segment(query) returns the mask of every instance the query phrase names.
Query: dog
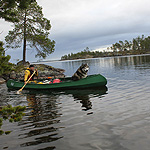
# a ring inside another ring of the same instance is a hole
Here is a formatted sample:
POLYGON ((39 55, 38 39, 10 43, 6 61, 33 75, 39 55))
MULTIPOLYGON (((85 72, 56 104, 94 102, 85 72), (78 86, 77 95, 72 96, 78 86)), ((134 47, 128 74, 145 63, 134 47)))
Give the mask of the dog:
POLYGON ((87 73, 89 69, 89 68, 88 64, 82 64, 77 70, 72 77, 72 80, 75 81, 82 79, 87 77, 87 73))

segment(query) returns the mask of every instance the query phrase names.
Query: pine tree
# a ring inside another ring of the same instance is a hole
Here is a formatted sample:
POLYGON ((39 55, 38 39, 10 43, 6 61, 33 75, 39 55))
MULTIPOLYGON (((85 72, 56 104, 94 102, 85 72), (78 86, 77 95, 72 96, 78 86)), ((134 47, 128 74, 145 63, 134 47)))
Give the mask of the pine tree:
POLYGON ((12 66, 8 61, 10 60, 10 56, 9 55, 5 56, 5 52, 3 47, 3 43, 4 42, 0 41, 0 76, 7 74, 11 71, 12 66))
POLYGON ((2 18, 6 20, 7 21, 13 22, 17 22, 19 21, 17 17, 17 10, 20 9, 26 9, 31 3, 35 1, 36 0, 0 0, 0 18, 2 18))
POLYGON ((26 58, 26 51, 27 45, 32 48, 34 47, 36 49, 37 53, 35 56, 37 57, 46 58, 46 56, 50 54, 54 51, 55 41, 51 41, 48 37, 49 35, 49 31, 51 28, 50 22, 48 19, 44 18, 42 11, 42 7, 41 7, 36 3, 38 2, 34 2, 25 9, 18 9, 17 16, 19 22, 15 22, 14 24, 14 28, 11 32, 10 30, 9 32, 5 39, 8 48, 16 48, 21 47, 22 42, 23 44, 23 62, 25 62, 26 58))

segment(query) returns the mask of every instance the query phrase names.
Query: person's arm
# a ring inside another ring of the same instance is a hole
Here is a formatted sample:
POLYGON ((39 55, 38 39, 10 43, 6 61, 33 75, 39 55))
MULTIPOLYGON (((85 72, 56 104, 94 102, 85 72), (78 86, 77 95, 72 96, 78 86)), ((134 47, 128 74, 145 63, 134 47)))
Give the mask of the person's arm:
POLYGON ((35 69, 36 73, 35 71, 35 76, 38 76, 38 72, 37 69, 35 69))
POLYGON ((27 69, 25 72, 24 79, 25 83, 27 81, 28 77, 30 74, 30 73, 27 69))

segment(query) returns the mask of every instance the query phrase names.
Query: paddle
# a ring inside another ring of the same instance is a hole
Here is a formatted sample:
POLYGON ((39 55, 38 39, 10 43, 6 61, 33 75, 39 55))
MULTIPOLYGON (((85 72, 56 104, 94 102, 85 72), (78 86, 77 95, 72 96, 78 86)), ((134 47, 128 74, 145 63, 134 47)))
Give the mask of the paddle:
POLYGON ((17 91, 17 94, 19 94, 23 89, 33 76, 34 75, 36 71, 33 72, 33 73, 24 85, 21 89, 17 91))

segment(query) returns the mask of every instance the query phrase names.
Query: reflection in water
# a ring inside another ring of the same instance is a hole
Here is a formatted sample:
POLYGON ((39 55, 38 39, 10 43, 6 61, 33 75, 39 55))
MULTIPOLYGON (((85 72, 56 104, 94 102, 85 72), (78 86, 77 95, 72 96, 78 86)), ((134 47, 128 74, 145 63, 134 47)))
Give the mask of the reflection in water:
POLYGON ((81 101, 79 102, 83 105, 80 107, 84 108, 82 110, 88 111, 86 110, 92 109, 92 101, 91 103, 90 98, 95 96, 100 98, 102 94, 103 95, 106 94, 107 88, 106 86, 103 87, 96 88, 81 90, 74 90, 66 91, 65 94, 72 94, 73 97, 75 101, 81 101))
POLYGON ((5 84, 0 84, 0 106, 8 105, 7 104, 7 96, 8 92, 7 94, 7 89, 5 84))
POLYGON ((34 122, 42 120, 42 118, 41 118, 43 110, 42 111, 41 101, 39 97, 35 97, 37 96, 33 94, 34 95, 30 94, 32 95, 28 94, 27 95, 27 100, 29 103, 28 102, 29 108, 30 110, 31 108, 31 117, 30 115, 31 119, 32 121, 33 119, 33 123, 34 122))
POLYGON ((82 107, 86 108, 82 110, 87 110, 92 109, 92 102, 90 100, 91 97, 99 97, 100 99, 101 95, 102 95, 106 94, 107 90, 108 90, 106 86, 102 87, 98 87, 89 89, 81 89, 73 90, 57 91, 53 91, 45 90, 41 91, 37 91, 33 90, 28 92, 31 93, 26 95, 28 95, 27 98, 28 100, 28 97, 32 99, 34 96, 40 92, 40 93, 45 94, 51 96, 53 95, 54 97, 54 95, 57 96, 55 95, 59 96, 63 94, 68 95, 70 95, 71 94, 75 101, 78 101, 79 100, 82 105, 81 107, 82 107))
POLYGON ((110 70, 113 71, 122 70, 137 69, 145 67, 149 64, 150 64, 150 56, 148 55, 141 56, 143 55, 139 56, 116 57, 100 58, 99 58, 83 60, 73 61, 61 62, 62 68, 66 70, 66 75, 71 76, 82 63, 88 63, 90 69, 88 74, 95 74, 99 73, 105 76, 106 77, 111 77, 114 75, 113 74, 110 74, 110 70))
MULTIPOLYGON (((58 128, 53 126, 53 124, 55 124, 59 123, 60 120, 57 118, 61 116, 62 115, 58 113, 58 108, 56 100, 56 97, 52 95, 47 97, 47 96, 45 97, 34 94, 27 94, 27 99, 29 107, 28 106, 28 111, 29 111, 27 115, 28 116, 27 119, 20 125, 26 125, 23 127, 25 132, 23 135, 21 135, 23 139, 27 139, 25 138, 39 136, 33 139, 35 140, 31 141, 21 144, 21 147, 24 147, 33 145, 37 145, 43 143, 51 142, 59 139, 62 138, 62 137, 58 135, 58 128), (30 129, 31 129, 29 132, 27 131, 30 129)), ((44 148, 45 149, 50 149, 50 150, 55 148, 55 146, 53 146, 44 148)))
MULTIPOLYGON (((87 90, 89 89, 83 90, 69 90, 62 92, 58 92, 42 91, 40 94, 40 91, 30 91, 27 95, 26 97, 28 102, 28 112, 26 116, 26 120, 22 120, 24 121, 19 125, 23 125, 24 134, 20 135, 22 139, 27 139, 32 138, 34 139, 27 142, 21 144, 21 147, 32 146, 38 145, 42 143, 50 143, 58 140, 62 138, 64 137, 59 135, 59 130, 65 127, 58 127, 60 126, 55 124, 61 123, 60 122, 60 118, 63 114, 59 113, 61 107, 58 107, 58 104, 61 104, 57 102, 59 96, 66 95, 70 96, 71 94, 75 101, 81 100, 79 102, 83 105, 80 107, 85 108, 81 110, 87 110, 92 109, 92 103, 90 100, 91 97, 98 96, 100 97, 101 95, 106 93, 108 87, 104 87, 99 89, 95 89, 87 90)), ((55 149, 55 145, 54 145, 43 148, 43 150, 46 149, 55 149)))
POLYGON ((7 128, 12 128, 13 132, 8 136, 0 136, 0 145, 1 149, 6 148, 12 150, 50 150, 54 149, 59 150, 112 150, 149 150, 150 144, 150 138, 149 134, 150 128, 150 119, 149 115, 150 109, 150 100, 149 102, 150 94, 150 56, 130 56, 128 57, 117 57, 86 60, 82 60, 71 62, 59 62, 56 64, 49 64, 55 67, 64 68, 66 71, 66 75, 72 75, 81 63, 88 63, 90 67, 89 74, 95 74, 100 73, 108 79, 108 84, 109 92, 105 92, 108 90, 97 89, 56 91, 26 91, 21 95, 16 95, 15 92, 9 92, 1 90, 0 97, 1 95, 0 106, 7 102, 14 106, 19 105, 24 105, 28 106, 25 116, 18 126, 7 126, 7 128))
POLYGON ((140 65, 145 65, 150 64, 150 57, 146 55, 144 56, 140 56, 126 57, 122 57, 120 60, 120 57, 115 57, 113 58, 114 66, 118 69, 124 69, 126 67, 130 67, 135 66, 136 67, 140 65))
POLYGON ((81 110, 87 110, 92 109, 92 101, 91 103, 90 99, 88 95, 81 96, 83 95, 73 95, 74 99, 76 100, 80 100, 80 103, 82 103, 82 107, 86 108, 84 109, 81 110))

